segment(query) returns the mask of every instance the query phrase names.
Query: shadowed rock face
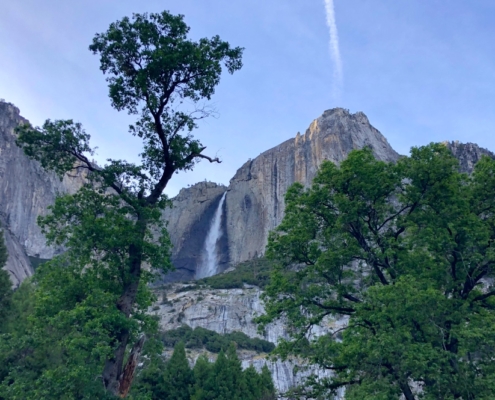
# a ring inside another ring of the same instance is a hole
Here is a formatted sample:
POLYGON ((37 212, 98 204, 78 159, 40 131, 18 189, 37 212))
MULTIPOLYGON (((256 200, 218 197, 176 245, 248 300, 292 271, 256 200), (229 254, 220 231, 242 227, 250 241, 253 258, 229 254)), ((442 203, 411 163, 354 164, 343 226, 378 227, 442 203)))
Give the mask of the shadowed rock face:
POLYGON ((84 180, 83 175, 67 176, 61 181, 55 174, 46 172, 39 163, 26 157, 21 149, 16 146, 14 129, 17 125, 29 122, 19 115, 19 109, 9 103, 0 101, 0 226, 4 230, 9 256, 6 267, 10 274, 13 282, 16 286, 33 272, 28 256, 44 259, 52 258, 60 249, 48 247, 45 238, 36 222, 38 216, 46 213, 48 206, 54 203, 55 198, 58 193, 72 193, 79 189, 84 180))
MULTIPOLYGON (((176 270, 165 277, 165 281, 189 280, 193 278, 198 267, 203 261, 205 239, 211 224, 215 212, 223 194, 228 189, 224 186, 209 182, 201 182, 182 190, 172 201, 172 207, 164 211, 164 219, 168 221, 168 229, 173 247, 172 262, 176 270)), ((222 271, 227 268, 229 262, 225 224, 225 211, 221 223, 223 234, 216 245, 219 256, 219 270, 222 271)))
POLYGON ((224 214, 222 222, 223 235, 217 246, 221 257, 220 270, 229 263, 235 264, 259 256, 264 252, 269 232, 281 222, 284 214, 284 197, 288 187, 297 181, 305 185, 310 184, 323 160, 328 160, 338 163, 345 159, 350 151, 369 146, 378 159, 386 161, 396 161, 399 156, 390 146, 381 133, 371 126, 366 116, 362 113, 351 114, 342 108, 325 111, 321 117, 312 122, 305 134, 297 136, 263 153, 253 160, 248 161, 240 168, 232 179, 228 188, 210 183, 200 183, 182 191, 173 201, 173 208, 165 213, 165 217, 169 222, 169 230, 173 245, 173 262, 178 271, 167 276, 167 280, 178 280, 192 278, 197 267, 201 261, 201 253, 208 228, 221 195, 227 190, 224 214))
POLYGON ((459 161, 459 171, 467 173, 472 173, 475 165, 484 155, 495 159, 495 154, 488 150, 480 147, 476 144, 470 143, 460 143, 457 141, 447 142, 443 142, 452 153, 459 161))

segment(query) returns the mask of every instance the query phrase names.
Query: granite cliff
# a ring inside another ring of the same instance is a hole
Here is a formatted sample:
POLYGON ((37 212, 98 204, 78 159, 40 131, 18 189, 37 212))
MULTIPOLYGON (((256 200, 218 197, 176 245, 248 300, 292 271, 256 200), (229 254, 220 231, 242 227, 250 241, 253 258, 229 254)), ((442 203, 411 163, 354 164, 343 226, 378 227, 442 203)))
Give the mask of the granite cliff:
POLYGON ((447 142, 443 142, 452 153, 459 161, 459 170, 462 172, 469 173, 469 174, 473 172, 475 164, 484 156, 488 156, 495 159, 495 154, 488 150, 480 147, 476 144, 472 143, 461 143, 458 141, 454 141, 450 142, 446 141, 447 142))
MULTIPOLYGON (((204 242, 222 195, 227 191, 221 214, 221 234, 217 246, 218 260, 217 273, 232 265, 260 256, 264 252, 269 232, 281 222, 284 214, 284 196, 289 186, 296 181, 309 186, 322 160, 328 160, 338 163, 344 159, 351 150, 369 146, 378 159, 386 161, 396 161, 399 156, 391 147, 383 135, 371 125, 363 112, 353 114, 342 108, 328 110, 311 123, 304 135, 299 134, 242 165, 231 180, 228 187, 209 182, 202 182, 182 190, 172 201, 173 206, 164 212, 173 246, 173 262, 177 270, 166 277, 168 281, 193 279, 204 261, 204 242)), ((37 217, 45 212, 58 193, 73 193, 83 184, 84 176, 65 176, 61 182, 55 174, 45 172, 38 163, 27 158, 15 144, 14 127, 28 121, 20 116, 17 107, 5 102, 0 102, 0 225, 4 230, 10 257, 7 266, 15 285, 33 273, 32 264, 38 260, 50 258, 62 249, 49 248, 36 222, 37 217)), ((491 152, 472 143, 444 142, 460 161, 461 170, 471 172, 474 165, 483 154, 494 156, 491 152)))
MULTIPOLYGON (((182 189, 172 202, 172 206, 164 211, 164 218, 168 223, 168 228, 173 248, 173 263, 177 270, 167 276, 167 281, 188 280, 194 278, 197 269, 203 261, 205 240, 215 211, 223 194, 227 190, 225 186, 210 182, 200 182, 188 188, 182 189)), ((219 272, 227 268, 229 261, 225 234, 219 241, 218 245, 219 255, 219 272)), ((226 230, 223 224, 221 229, 226 230)), ((223 218, 222 224, 226 223, 223 218)))
MULTIPOLYGON (((220 236, 216 245, 218 266, 217 272, 221 272, 230 266, 263 254, 269 231, 280 223, 284 214, 284 196, 289 186, 296 181, 309 186, 322 160, 340 163, 351 150, 369 146, 379 160, 394 161, 399 157, 380 133, 372 127, 363 113, 350 114, 347 110, 338 108, 325 111, 321 117, 313 121, 304 135, 300 134, 248 161, 236 173, 228 187, 209 182, 202 182, 182 190, 172 201, 172 207, 164 211, 173 246, 173 262, 177 269, 166 277, 167 281, 187 280, 195 277, 197 270, 204 261, 205 238, 211 227, 211 223, 225 193, 226 197, 221 210, 220 236)), ((19 115, 19 110, 11 104, 0 102, 0 226, 4 231, 9 254, 7 268, 15 285, 33 273, 32 260, 49 259, 63 249, 49 248, 36 222, 38 216, 44 214, 59 193, 73 193, 83 184, 85 176, 65 176, 62 181, 56 176, 43 170, 37 162, 28 159, 15 144, 14 127, 27 121, 19 115)), ((261 337, 274 343, 288 336, 287 328, 281 323, 273 324, 263 333, 258 332, 252 318, 264 311, 259 288, 185 290, 181 284, 174 284, 172 289, 160 294, 158 304, 152 309, 159 317, 162 328, 168 330, 184 324, 194 327, 200 326, 221 333, 241 331, 252 337, 261 337)), ((252 364, 259 369, 266 363, 271 371, 277 388, 282 392, 300 382, 304 375, 312 372, 323 376, 323 371, 299 369, 298 360, 284 361, 267 360, 265 354, 243 352, 240 356, 245 366, 252 364)), ((460 170, 472 173, 473 166, 483 155, 495 156, 490 152, 472 143, 444 142, 460 162, 460 170)), ((346 322, 342 320, 329 320, 320 328, 322 332, 337 328, 346 322)))
POLYGON ((13 284, 17 286, 20 282, 33 273, 32 262, 41 259, 49 259, 62 249, 47 247, 45 238, 36 222, 38 216, 46 213, 48 206, 52 205, 58 193, 73 193, 79 189, 84 180, 84 175, 65 176, 62 181, 53 173, 47 173, 38 162, 31 160, 25 156, 22 150, 16 146, 14 129, 17 125, 29 122, 19 115, 19 109, 9 103, 0 101, 0 226, 4 232, 9 255, 6 267, 10 274, 13 284))
POLYGON ((368 146, 378 159, 385 161, 396 161, 399 156, 391 147, 383 135, 370 124, 366 116, 360 112, 353 114, 341 108, 335 108, 324 112, 322 116, 312 122, 304 135, 298 134, 293 138, 263 153, 253 160, 246 162, 237 172, 230 182, 226 199, 226 218, 229 258, 233 264, 251 259, 264 253, 269 231, 275 228, 282 220, 284 213, 284 197, 288 187, 295 182, 299 182, 306 186, 311 183, 321 163, 326 160, 338 163, 345 159, 350 151, 368 146))
MULTIPOLYGON (((256 337, 264 339, 276 344, 282 338, 289 338, 286 326, 281 322, 270 324, 264 332, 259 332, 253 319, 264 312, 263 302, 260 297, 262 291, 256 287, 246 287, 242 289, 212 289, 204 288, 186 291, 188 285, 174 284, 162 292, 157 290, 159 301, 151 312, 159 317, 161 328, 166 331, 177 328, 185 324, 192 328, 201 327, 223 334, 241 331, 250 337, 256 337)), ((279 360, 269 359, 267 354, 250 351, 242 351, 238 353, 244 367, 252 365, 259 370, 266 364, 270 370, 277 390, 282 393, 294 386, 303 382, 305 377, 312 373, 322 377, 328 375, 328 371, 320 370, 313 367, 305 367, 298 359, 279 360)), ((340 329, 347 319, 328 319, 317 329, 313 329, 312 334, 317 335, 330 331, 340 329)), ((191 354, 193 359, 198 356, 202 351, 191 354)), ((210 355, 213 359, 216 355, 210 355)))
POLYGON ((400 156, 391 147, 383 135, 370 124, 366 116, 361 112, 353 114, 341 108, 324 111, 324 114, 312 122, 304 135, 300 134, 246 162, 235 174, 227 188, 204 183, 185 189, 174 199, 172 210, 164 215, 169 222, 169 230, 174 246, 173 263, 179 271, 168 277, 172 279, 192 277, 201 262, 201 243, 206 236, 205 231, 212 216, 214 204, 218 204, 224 191, 227 190, 222 219, 223 234, 218 245, 219 259, 219 273, 229 264, 233 265, 259 256, 264 253, 269 231, 275 228, 282 220, 284 213, 284 196, 289 186, 296 182, 306 185, 310 184, 323 160, 328 160, 338 163, 344 159, 350 151, 368 146, 379 160, 394 161, 400 156))

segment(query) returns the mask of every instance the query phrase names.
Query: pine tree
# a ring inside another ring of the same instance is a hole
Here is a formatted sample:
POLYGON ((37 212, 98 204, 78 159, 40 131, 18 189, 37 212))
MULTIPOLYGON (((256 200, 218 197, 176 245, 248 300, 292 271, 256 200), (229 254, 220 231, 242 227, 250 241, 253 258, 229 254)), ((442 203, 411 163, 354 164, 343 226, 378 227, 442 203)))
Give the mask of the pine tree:
POLYGON ((274 386, 271 374, 266 364, 262 368, 260 376, 260 386, 262 393, 260 400, 269 400, 276 399, 275 387, 274 386))
POLYGON ((206 386, 213 389, 214 397, 207 397, 210 399, 226 400, 230 399, 230 395, 233 390, 233 384, 230 373, 228 361, 223 349, 218 355, 215 363, 213 367, 213 372, 210 377, 208 381, 206 386))
POLYGON ((183 341, 176 344, 176 345, 172 356, 166 365, 164 376, 164 386, 167 393, 165 398, 168 400, 189 400, 194 386, 194 374, 190 367, 186 357, 185 349, 183 341))
POLYGON ((214 395, 213 390, 215 386, 212 378, 213 372, 213 366, 205 355, 201 355, 197 360, 193 370, 195 383, 194 388, 193 395, 191 396, 191 400, 203 400, 214 399, 214 395))
POLYGON ((234 400, 238 399, 243 400, 247 392, 246 381, 243 372, 241 363, 237 355, 236 347, 233 341, 229 346, 226 353, 227 359, 228 369, 230 373, 230 378, 232 389, 231 396, 230 398, 234 400))
POLYGON ((252 364, 243 372, 246 384, 247 390, 245 400, 260 400, 263 392, 261 384, 261 378, 260 376, 252 364))
POLYGON ((6 328, 7 319, 11 310, 13 290, 12 289, 12 283, 10 280, 9 275, 7 271, 3 269, 6 263, 8 256, 7 249, 4 242, 4 238, 3 231, 0 231, 0 333, 4 332, 6 328))
POLYGON ((166 363, 161 356, 152 355, 151 359, 137 376, 136 381, 131 390, 134 396, 139 399, 143 396, 152 400, 158 400, 165 399, 167 395, 167 390, 165 382, 164 373, 166 367, 166 363))

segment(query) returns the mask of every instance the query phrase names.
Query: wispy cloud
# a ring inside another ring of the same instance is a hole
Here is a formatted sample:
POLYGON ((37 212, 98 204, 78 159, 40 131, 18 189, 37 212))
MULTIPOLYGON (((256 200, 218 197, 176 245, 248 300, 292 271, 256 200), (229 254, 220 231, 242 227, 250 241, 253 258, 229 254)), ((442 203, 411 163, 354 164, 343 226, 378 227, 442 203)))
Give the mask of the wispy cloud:
POLYGON ((324 0, 326 15, 326 19, 329 30, 330 38, 329 47, 334 69, 333 94, 334 98, 338 101, 343 85, 343 72, 342 61, 340 53, 338 33, 335 16, 334 4, 333 0, 324 0))

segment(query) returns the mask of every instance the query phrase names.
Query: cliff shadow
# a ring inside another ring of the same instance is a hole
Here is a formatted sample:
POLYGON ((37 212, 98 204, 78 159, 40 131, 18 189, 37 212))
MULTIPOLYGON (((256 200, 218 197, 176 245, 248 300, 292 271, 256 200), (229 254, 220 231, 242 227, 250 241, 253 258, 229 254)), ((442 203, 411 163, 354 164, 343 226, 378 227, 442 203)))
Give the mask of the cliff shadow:
MULTIPOLYGON (((194 279, 197 270, 203 261, 204 249, 206 237, 210 229, 214 215, 220 203, 223 193, 215 198, 208 207, 197 219, 191 226, 182 239, 183 244, 176 254, 172 255, 172 264, 176 269, 166 274, 155 283, 166 283, 180 281, 188 281, 194 279)), ((229 267, 228 237, 226 227, 226 201, 222 208, 222 213, 221 226, 222 234, 216 244, 219 263, 218 270, 222 271, 229 267)))

